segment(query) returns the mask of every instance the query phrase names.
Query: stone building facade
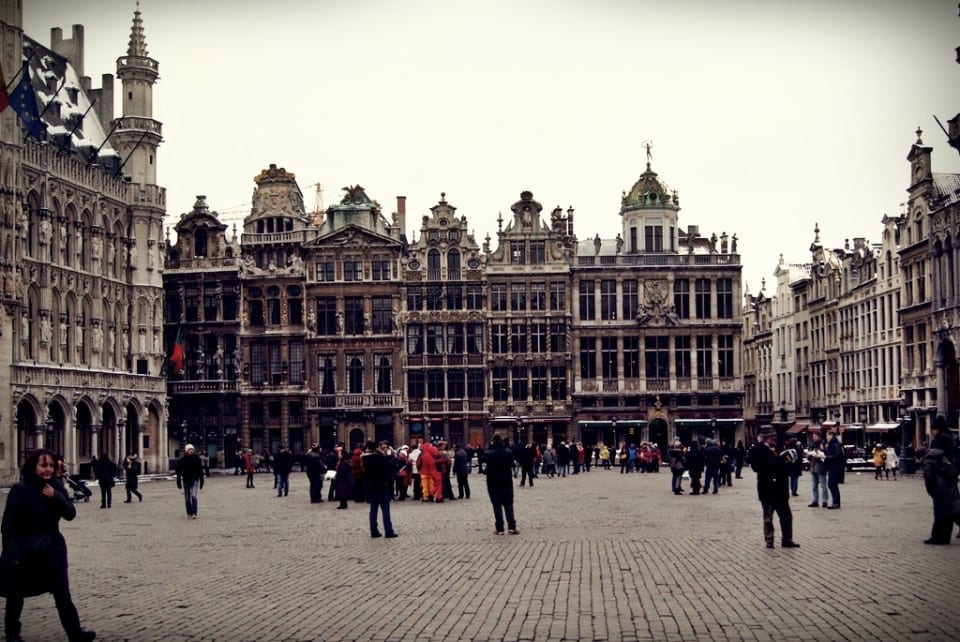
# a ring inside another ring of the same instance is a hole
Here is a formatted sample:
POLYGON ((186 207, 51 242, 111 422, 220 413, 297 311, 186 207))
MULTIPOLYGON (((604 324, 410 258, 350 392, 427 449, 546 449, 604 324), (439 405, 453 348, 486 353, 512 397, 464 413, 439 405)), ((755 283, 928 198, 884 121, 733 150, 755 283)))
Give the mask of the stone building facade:
POLYGON ((167 454, 162 311, 161 246, 166 191, 156 184, 157 150, 162 139, 161 123, 152 117, 152 90, 158 76, 158 62, 148 55, 140 11, 134 11, 128 50, 116 60, 124 98, 122 116, 113 117, 113 76, 103 75, 103 87, 94 90, 83 68, 84 31, 75 25, 70 39, 63 38, 61 29, 53 29, 49 48, 23 34, 22 2, 2 0, 0 4, 0 49, 6 82, 28 78, 28 93, 44 108, 27 121, 13 107, 0 114, 0 209, 5 222, 0 231, 2 289, 0 353, 9 365, 0 375, 0 480, 13 482, 25 452, 41 445, 63 453, 72 471, 98 454, 117 458, 138 451, 150 471, 165 467, 167 454))

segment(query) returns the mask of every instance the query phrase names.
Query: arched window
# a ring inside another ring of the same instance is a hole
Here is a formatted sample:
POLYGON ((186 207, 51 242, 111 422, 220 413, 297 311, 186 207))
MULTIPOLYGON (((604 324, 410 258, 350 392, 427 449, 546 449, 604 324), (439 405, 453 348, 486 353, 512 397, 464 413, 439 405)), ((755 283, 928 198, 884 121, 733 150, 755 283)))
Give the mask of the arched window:
POLYGON ((348 393, 353 394, 359 394, 363 392, 363 359, 362 355, 352 355, 348 357, 349 361, 348 368, 348 393))
POLYGON ((451 249, 447 255, 447 280, 458 280, 462 277, 460 275, 461 265, 461 257, 459 251, 455 249, 451 249))
POLYGON ((207 230, 199 228, 195 230, 194 243, 194 257, 207 257, 207 245, 208 241, 207 230))
POLYGON ((441 280, 441 265, 440 254, 438 250, 433 249, 428 252, 427 257, 428 280, 441 280))

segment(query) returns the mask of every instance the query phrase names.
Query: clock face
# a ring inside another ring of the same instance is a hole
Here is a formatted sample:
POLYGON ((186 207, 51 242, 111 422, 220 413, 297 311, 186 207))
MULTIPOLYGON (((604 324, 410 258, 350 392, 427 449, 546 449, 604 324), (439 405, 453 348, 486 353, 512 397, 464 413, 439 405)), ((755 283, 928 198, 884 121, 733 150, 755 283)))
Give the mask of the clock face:
POLYGON ((448 223, 447 219, 445 218, 440 218, 438 222, 440 226, 446 226, 448 223))
POLYGON ((408 268, 412 270, 417 270, 421 267, 419 262, 415 260, 411 260, 408 264, 408 268))
POLYGON ((467 264, 469 268, 474 269, 475 269, 479 268, 480 264, 479 260, 475 258, 473 258, 469 260, 467 264))

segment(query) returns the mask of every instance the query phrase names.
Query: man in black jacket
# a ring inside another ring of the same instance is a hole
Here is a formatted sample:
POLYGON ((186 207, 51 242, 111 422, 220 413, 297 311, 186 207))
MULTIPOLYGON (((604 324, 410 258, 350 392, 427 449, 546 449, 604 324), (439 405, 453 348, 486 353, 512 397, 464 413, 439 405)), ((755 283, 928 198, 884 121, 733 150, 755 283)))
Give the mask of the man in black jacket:
POLYGON ((831 428, 829 440, 825 450, 825 460, 827 485, 831 495, 831 504, 827 509, 839 509, 841 505, 841 499, 839 487, 839 483, 844 471, 844 463, 845 459, 843 445, 840 440, 836 428, 831 428))
POLYGON ((310 503, 322 503, 322 488, 325 474, 327 469, 320 448, 319 443, 314 443, 311 448, 304 456, 305 467, 305 471, 309 481, 309 487, 310 503))
POLYGON ((393 527, 390 512, 390 503, 393 494, 392 490, 395 470, 393 453, 388 442, 381 442, 379 449, 374 441, 367 441, 362 459, 364 472, 363 481, 365 488, 365 497, 370 506, 369 518, 371 537, 376 538, 382 537, 378 527, 378 509, 382 512, 384 525, 384 534, 386 538, 396 538, 397 534, 393 527))
POLYGON ((789 477, 787 469, 791 457, 797 456, 794 451, 788 450, 781 454, 776 451, 777 432, 771 425, 762 428, 759 434, 760 442, 751 449, 749 456, 750 465, 757 474, 757 490, 763 513, 763 533, 767 548, 774 548, 774 534, 773 515, 775 511, 778 515, 781 529, 781 547, 786 548, 794 548, 800 546, 793 541, 792 524, 792 515, 789 505, 789 477))
POLYGON ((277 497, 288 496, 289 492, 289 478, 293 465, 293 455, 287 447, 282 447, 274 459, 274 471, 278 481, 277 488, 277 497))
POLYGON ((493 507, 495 518, 495 531, 497 535, 504 535, 504 513, 510 534, 518 534, 513 503, 513 476, 514 458, 513 454, 504 444, 500 435, 495 435, 491 446, 484 454, 484 472, 486 479, 488 493, 493 507))
POLYGON ((203 467, 200 457, 196 455, 193 444, 186 444, 185 453, 179 460, 176 473, 176 481, 178 489, 183 489, 186 511, 188 518, 196 519, 198 508, 197 494, 199 489, 203 489, 204 481, 203 467))

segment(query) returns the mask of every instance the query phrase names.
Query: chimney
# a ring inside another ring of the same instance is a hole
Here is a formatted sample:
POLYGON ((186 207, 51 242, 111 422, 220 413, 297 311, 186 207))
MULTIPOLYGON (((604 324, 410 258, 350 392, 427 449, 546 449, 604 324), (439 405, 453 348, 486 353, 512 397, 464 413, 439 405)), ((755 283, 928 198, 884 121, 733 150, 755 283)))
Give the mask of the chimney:
POLYGON ((397 224, 400 230, 400 235, 406 235, 406 230, 405 209, 406 197, 404 196, 397 196, 397 224))

